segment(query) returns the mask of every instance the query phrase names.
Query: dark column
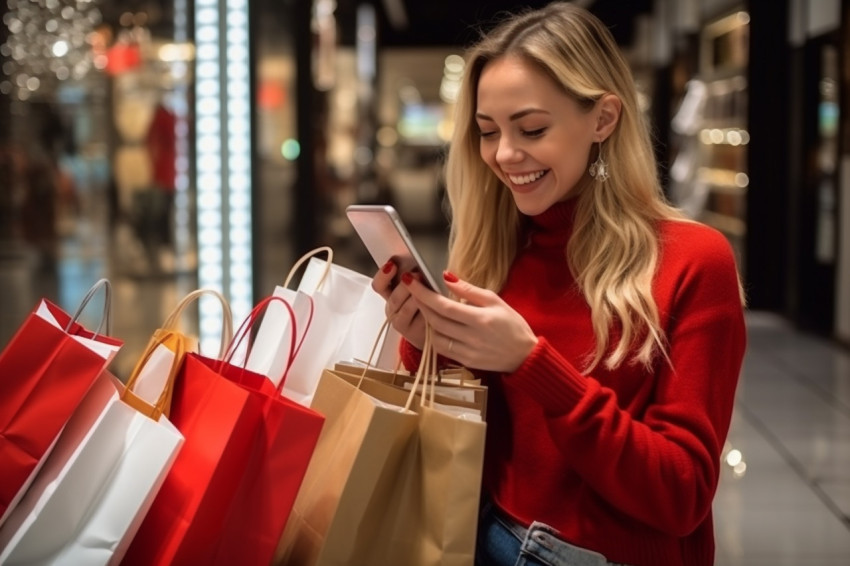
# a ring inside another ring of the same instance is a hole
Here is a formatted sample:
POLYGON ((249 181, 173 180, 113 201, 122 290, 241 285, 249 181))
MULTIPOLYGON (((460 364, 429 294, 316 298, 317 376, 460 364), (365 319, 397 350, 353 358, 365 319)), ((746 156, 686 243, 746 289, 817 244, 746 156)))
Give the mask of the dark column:
POLYGON ((318 234, 318 211, 315 181, 315 159, 314 150, 316 142, 314 127, 314 121, 316 114, 315 101, 319 93, 314 87, 312 73, 312 60, 313 38, 311 27, 312 0, 294 0, 294 7, 292 15, 294 23, 292 27, 295 40, 296 78, 296 120, 297 138, 300 145, 300 152, 296 166, 296 179, 294 187, 294 202, 293 229, 294 255, 298 257, 316 247, 318 234))
POLYGON ((786 261, 787 251, 782 243, 787 233, 786 218, 788 186, 788 148, 786 135, 795 135, 786 122, 789 112, 789 79, 787 33, 788 27, 788 0, 777 0, 773 2, 750 1, 750 49, 748 71, 749 105, 748 120, 751 137, 748 160, 749 181, 746 221, 747 227, 746 250, 746 286, 751 308, 782 311, 784 307, 784 287, 788 272, 786 261))
POLYGON ((669 190, 669 173, 671 154, 671 127, 673 96, 672 83, 673 79, 672 64, 668 63, 654 68, 654 83, 651 113, 653 127, 655 156, 657 161, 659 177, 662 187, 666 194, 669 190))
POLYGON ((797 318, 800 308, 799 300, 801 283, 800 262, 802 244, 802 233, 799 220, 802 191, 798 189, 804 185, 804 167, 803 159, 804 151, 803 132, 805 128, 804 97, 805 58, 803 45, 789 46, 788 68, 789 72, 789 99, 787 127, 787 149, 789 158, 787 167, 788 179, 788 188, 786 196, 787 208, 784 215, 786 230, 785 236, 781 241, 786 250, 784 302, 783 312, 793 321, 797 318))

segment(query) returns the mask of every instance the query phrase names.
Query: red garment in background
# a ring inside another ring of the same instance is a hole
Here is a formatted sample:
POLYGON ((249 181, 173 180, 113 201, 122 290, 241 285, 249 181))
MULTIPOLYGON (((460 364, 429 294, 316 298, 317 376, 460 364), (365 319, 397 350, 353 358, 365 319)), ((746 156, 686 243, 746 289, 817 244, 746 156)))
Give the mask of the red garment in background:
POLYGON ((152 166, 154 184, 164 190, 171 192, 175 191, 176 168, 176 115, 161 104, 158 104, 151 122, 146 140, 152 166))

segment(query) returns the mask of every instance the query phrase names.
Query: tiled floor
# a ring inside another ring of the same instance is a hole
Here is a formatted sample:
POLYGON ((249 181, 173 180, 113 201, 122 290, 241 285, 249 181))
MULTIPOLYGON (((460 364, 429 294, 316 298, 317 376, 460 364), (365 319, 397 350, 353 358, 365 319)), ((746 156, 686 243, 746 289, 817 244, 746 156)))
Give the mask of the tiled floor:
MULTIPOLYGON (((770 313, 748 313, 749 347, 740 384, 736 408, 725 456, 726 462, 714 507, 718 566, 834 566, 850 564, 850 350, 793 330, 784 320, 770 313)), ((0 260, 0 342, 5 345, 21 318, 40 295, 45 294, 71 311, 94 280, 109 275, 114 285, 114 334, 127 342, 112 368, 118 376, 126 377, 147 339, 177 302, 194 285, 189 278, 150 279, 110 275, 109 245, 66 246, 64 259, 59 264, 59 281, 41 277, 29 282, 0 260)), ((422 239, 423 254, 438 258, 439 243, 422 239)), ((96 307, 86 317, 96 317, 96 307)))
POLYGON ((830 566, 850 563, 850 351, 814 337, 797 332, 775 315, 764 313, 748 313, 749 346, 741 379, 727 451, 739 450, 746 465, 743 475, 737 474, 731 465, 724 467, 720 488, 715 501, 715 518, 718 554, 716 564, 725 566, 808 565, 830 566))

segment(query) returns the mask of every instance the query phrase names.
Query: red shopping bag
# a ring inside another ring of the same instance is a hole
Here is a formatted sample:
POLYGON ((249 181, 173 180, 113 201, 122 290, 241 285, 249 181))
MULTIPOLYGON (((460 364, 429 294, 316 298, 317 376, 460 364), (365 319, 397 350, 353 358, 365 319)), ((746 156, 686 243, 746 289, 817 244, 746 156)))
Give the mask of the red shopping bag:
POLYGON ((24 493, 68 420, 96 379, 104 370, 122 345, 121 341, 88 330, 76 322, 82 310, 100 287, 105 289, 106 305, 101 326, 106 322, 108 334, 111 294, 108 280, 102 279, 91 288, 73 317, 49 301, 43 300, 26 319, 0 355, 0 473, 0 526, 24 493))
MULTIPOLYGON (((159 564, 269 564, 314 450, 324 419, 320 414, 280 396, 280 391, 265 377, 230 363, 231 356, 256 320, 259 312, 272 298, 258 305, 237 333, 226 361, 210 359, 196 354, 187 355, 182 373, 177 377, 172 403, 171 420, 186 437, 183 448, 122 563, 152 565, 159 564)), ((290 361, 297 352, 293 332, 290 338, 290 361)))

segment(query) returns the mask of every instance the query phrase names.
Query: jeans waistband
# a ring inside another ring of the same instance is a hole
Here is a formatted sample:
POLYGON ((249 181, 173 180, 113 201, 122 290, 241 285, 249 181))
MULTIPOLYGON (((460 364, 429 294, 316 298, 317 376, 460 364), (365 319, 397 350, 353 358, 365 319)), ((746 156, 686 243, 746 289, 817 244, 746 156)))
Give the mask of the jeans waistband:
POLYGON ((493 519, 499 522, 515 536, 521 543, 521 552, 538 558, 554 566, 612 566, 605 556, 597 552, 576 546, 564 540, 557 530, 541 522, 535 521, 528 527, 523 526, 515 521, 489 502, 484 506, 483 513, 490 513, 493 519))

